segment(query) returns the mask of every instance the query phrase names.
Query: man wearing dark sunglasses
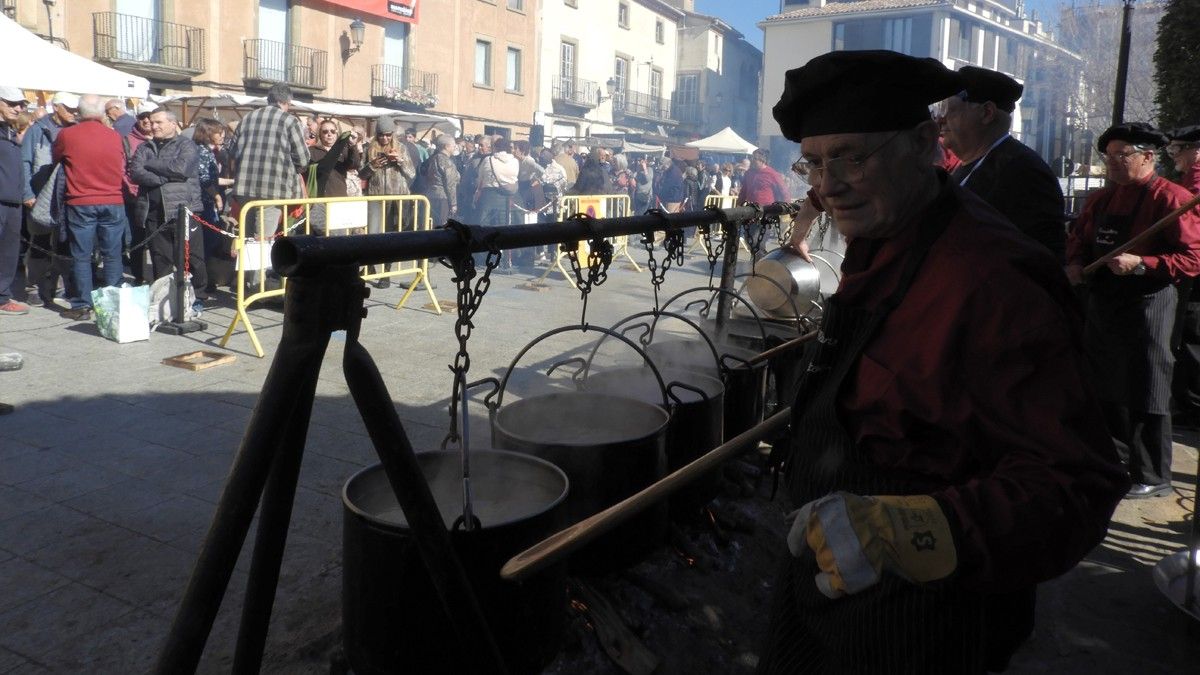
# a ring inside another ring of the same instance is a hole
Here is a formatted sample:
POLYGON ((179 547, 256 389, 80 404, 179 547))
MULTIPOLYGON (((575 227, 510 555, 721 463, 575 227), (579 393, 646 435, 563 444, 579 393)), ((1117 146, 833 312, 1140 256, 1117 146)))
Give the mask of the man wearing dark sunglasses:
POLYGON ((785 138, 799 143, 811 191, 848 241, 839 290, 824 302, 821 330, 793 401, 790 443, 779 443, 772 460, 781 461, 794 512, 759 675, 811 673, 981 673, 1004 669, 1011 654, 1032 631, 1034 588, 1071 568, 1104 537, 1109 517, 1128 485, 1085 379, 1074 298, 1057 261, 977 197, 932 164, 940 133, 927 107, 963 89, 961 78, 938 62, 885 51, 838 51, 819 56, 786 75, 784 94, 772 112, 785 138))

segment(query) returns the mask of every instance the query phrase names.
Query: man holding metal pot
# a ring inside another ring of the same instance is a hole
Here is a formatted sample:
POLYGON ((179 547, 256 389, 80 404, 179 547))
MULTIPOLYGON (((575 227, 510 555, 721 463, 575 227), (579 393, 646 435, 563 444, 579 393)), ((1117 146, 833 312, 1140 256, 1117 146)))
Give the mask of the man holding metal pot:
POLYGON ((938 62, 884 51, 841 51, 823 55, 786 74, 785 90, 773 113, 785 137, 801 143, 801 163, 817 199, 849 242, 839 290, 826 303, 819 343, 794 401, 791 444, 783 449, 787 491, 797 509, 787 540, 790 553, 780 577, 759 673, 977 673, 1001 669, 1032 629, 1034 586, 1069 570, 1103 538, 1111 513, 1129 485, 1085 379, 1078 310, 1060 266, 1046 250, 930 163, 939 137, 927 106, 964 89, 959 76, 938 62))

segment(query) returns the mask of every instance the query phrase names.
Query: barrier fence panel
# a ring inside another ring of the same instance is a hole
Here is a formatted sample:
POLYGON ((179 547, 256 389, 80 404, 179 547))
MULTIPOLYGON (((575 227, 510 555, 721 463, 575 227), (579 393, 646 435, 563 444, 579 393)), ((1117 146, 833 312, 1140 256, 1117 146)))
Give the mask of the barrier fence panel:
MULTIPOLYGON (((736 204, 737 197, 734 195, 707 195, 704 204, 705 208, 712 207, 723 209, 733 208, 736 204)), ((698 248, 702 249, 707 256, 710 252, 705 238, 697 235, 693 239, 691 246, 687 249, 686 253, 691 254, 698 248)), ((749 252, 748 246, 743 238, 739 236, 739 244, 742 250, 749 252)))
MULTIPOLYGON (((404 231, 427 231, 432 229, 431 209, 427 198, 421 195, 382 195, 377 196, 316 198, 296 200, 260 200, 249 202, 242 207, 238 222, 238 231, 233 244, 236 257, 236 313, 219 344, 225 347, 237 326, 242 323, 257 355, 263 358, 264 352, 246 311, 255 302, 284 295, 287 281, 271 269, 271 248, 278 238, 299 234, 330 236, 350 236, 367 233, 394 233, 404 231)), ((435 311, 441 315, 442 310, 428 278, 428 259, 365 269, 362 278, 367 281, 397 277, 410 277, 408 288, 394 308, 402 308, 419 285, 426 291, 435 311)))
MULTIPOLYGON (((564 196, 559 199, 559 213, 561 217, 577 214, 585 214, 594 218, 611 218, 632 216, 631 203, 628 195, 576 195, 564 196)), ((558 271, 571 286, 575 287, 574 275, 568 272, 562 262, 567 255, 559 246, 554 261, 537 281, 543 281, 554 271, 558 271)), ((628 250, 629 235, 610 238, 614 246, 613 257, 624 256, 637 271, 641 269, 628 250)), ((590 250, 586 241, 579 241, 577 253, 582 264, 590 250)))

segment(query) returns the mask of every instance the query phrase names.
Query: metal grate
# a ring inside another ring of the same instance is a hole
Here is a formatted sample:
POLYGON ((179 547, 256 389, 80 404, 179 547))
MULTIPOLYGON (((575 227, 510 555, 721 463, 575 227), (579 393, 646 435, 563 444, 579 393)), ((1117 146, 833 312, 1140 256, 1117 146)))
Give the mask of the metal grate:
POLYGON ((587 107, 596 107, 599 102, 599 86, 593 81, 570 77, 560 77, 552 83, 552 100, 587 107))
POLYGON ((327 51, 274 41, 258 39, 244 40, 243 76, 245 80, 256 82, 285 83, 293 87, 311 90, 322 90, 326 87, 327 67, 327 51))
POLYGON ((205 30, 200 28, 111 12, 93 13, 93 27, 95 60, 127 64, 141 64, 183 73, 200 74, 206 70, 205 30))

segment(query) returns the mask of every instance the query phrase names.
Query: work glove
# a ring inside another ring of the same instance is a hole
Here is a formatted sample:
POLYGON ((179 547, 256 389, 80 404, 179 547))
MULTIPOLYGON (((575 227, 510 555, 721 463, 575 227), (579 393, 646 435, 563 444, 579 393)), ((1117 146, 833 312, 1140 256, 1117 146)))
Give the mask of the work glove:
POLYGON ((786 541, 793 556, 799 557, 812 550, 821 571, 815 577, 816 586, 826 597, 835 598, 861 591, 877 583, 885 570, 914 583, 926 583, 948 577, 956 568, 957 556, 948 522, 939 504, 931 496, 860 496, 844 492, 837 492, 806 504, 791 515, 795 517, 786 541))

